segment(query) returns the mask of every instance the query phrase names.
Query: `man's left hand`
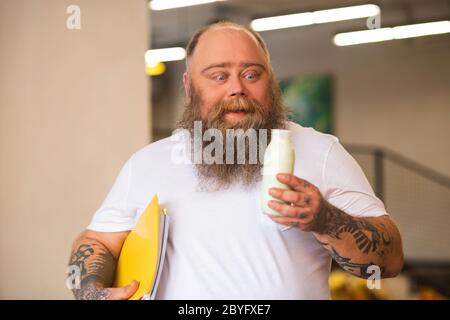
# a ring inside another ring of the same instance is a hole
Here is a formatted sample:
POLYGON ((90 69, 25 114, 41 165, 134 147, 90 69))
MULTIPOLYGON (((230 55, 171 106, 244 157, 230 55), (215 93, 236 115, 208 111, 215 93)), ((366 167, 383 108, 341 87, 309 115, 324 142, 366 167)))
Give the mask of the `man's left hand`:
POLYGON ((287 173, 281 173, 277 175, 277 179, 282 183, 287 185, 293 190, 286 190, 278 188, 272 188, 268 191, 270 195, 287 203, 282 203, 278 201, 274 200, 269 201, 269 207, 281 214, 281 216, 270 216, 273 221, 281 224, 299 228, 304 231, 312 231, 315 218, 318 214, 323 206, 325 201, 317 187, 307 181, 287 173))

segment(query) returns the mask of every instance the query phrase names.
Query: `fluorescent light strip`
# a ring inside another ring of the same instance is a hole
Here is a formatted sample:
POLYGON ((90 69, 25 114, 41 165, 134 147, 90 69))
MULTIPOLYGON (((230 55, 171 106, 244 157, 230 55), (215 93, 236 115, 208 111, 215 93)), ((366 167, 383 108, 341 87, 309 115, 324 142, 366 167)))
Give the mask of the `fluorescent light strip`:
POLYGON ((446 20, 442 21, 434 22, 416 24, 368 30, 357 31, 337 34, 334 36, 333 41, 337 46, 343 46, 377 42, 416 37, 438 34, 449 33, 450 31, 450 20, 446 20))
POLYGON ((145 61, 147 65, 153 65, 159 62, 173 61, 182 60, 185 58, 186 54, 185 49, 181 47, 174 47, 172 48, 154 49, 146 51, 145 56, 145 61))
POLYGON ((380 9, 377 5, 371 4, 365 4, 367 5, 362 5, 324 10, 279 16, 256 19, 251 22, 250 27, 256 31, 264 31, 287 28, 295 27, 339 21, 375 16, 380 13, 380 9))
POLYGON ((171 9, 189 6, 199 5, 203 4, 212 3, 218 1, 225 1, 223 0, 153 0, 148 3, 150 4, 149 5, 150 9, 155 11, 171 9))

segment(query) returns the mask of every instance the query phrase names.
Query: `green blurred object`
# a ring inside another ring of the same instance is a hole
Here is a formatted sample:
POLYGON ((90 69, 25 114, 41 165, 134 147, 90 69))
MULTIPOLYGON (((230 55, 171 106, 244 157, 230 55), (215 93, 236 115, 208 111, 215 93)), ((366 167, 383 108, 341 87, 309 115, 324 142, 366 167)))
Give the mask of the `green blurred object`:
POLYGON ((285 104, 292 110, 292 114, 289 119, 305 127, 312 127, 317 130, 324 133, 332 133, 332 79, 331 75, 308 75, 280 81, 280 86, 285 104))

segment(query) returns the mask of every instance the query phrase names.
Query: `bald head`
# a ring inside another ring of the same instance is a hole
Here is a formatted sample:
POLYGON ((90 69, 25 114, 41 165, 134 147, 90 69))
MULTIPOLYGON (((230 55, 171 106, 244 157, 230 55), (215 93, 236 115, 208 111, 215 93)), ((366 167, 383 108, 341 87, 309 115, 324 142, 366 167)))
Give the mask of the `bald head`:
POLYGON ((190 62, 198 46, 200 39, 206 34, 211 31, 216 31, 220 30, 227 31, 241 32, 245 34, 254 41, 257 46, 261 49, 265 57, 268 64, 270 65, 270 55, 268 51, 267 47, 263 39, 258 33, 247 27, 233 22, 222 21, 212 24, 206 26, 197 31, 192 37, 189 42, 186 48, 186 70, 190 69, 189 68, 190 62))

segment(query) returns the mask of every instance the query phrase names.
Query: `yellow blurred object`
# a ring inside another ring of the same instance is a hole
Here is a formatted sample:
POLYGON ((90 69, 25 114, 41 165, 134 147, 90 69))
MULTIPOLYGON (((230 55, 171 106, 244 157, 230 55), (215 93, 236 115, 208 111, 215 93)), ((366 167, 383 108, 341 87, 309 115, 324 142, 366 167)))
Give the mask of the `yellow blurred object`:
POLYGON ((443 295, 431 288, 422 288, 418 293, 418 298, 421 300, 447 300, 447 298, 443 295))
POLYGON ((165 64, 162 62, 158 62, 154 63, 146 63, 145 68, 146 74, 152 76, 156 76, 160 75, 164 73, 166 68, 165 69, 165 64))
POLYGON ((159 280, 158 276, 162 268, 162 263, 165 252, 165 243, 163 234, 168 232, 161 223, 166 221, 166 214, 165 210, 161 213, 159 209, 158 198, 156 194, 140 217, 134 228, 127 237, 123 245, 119 258, 117 266, 114 287, 122 287, 127 285, 134 280, 139 281, 139 288, 129 300, 138 300, 149 294, 153 295, 159 280))
POLYGON ((335 271, 330 274, 329 280, 329 284, 330 290, 335 291, 340 289, 344 287, 346 283, 347 279, 347 278, 344 272, 340 271, 335 271))
POLYGON ((332 300, 371 300, 386 299, 388 298, 386 294, 383 289, 369 289, 367 285, 367 280, 354 276, 342 270, 336 270, 331 272, 329 279, 329 284, 331 296, 332 300))

